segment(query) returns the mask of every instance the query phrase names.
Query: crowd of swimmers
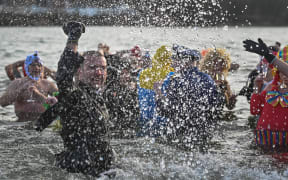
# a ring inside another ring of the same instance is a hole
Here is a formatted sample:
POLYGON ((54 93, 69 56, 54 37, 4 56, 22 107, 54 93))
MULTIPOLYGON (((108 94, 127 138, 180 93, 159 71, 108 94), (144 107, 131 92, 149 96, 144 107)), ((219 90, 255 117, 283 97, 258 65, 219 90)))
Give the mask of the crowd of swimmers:
POLYGON ((284 108, 288 107, 288 73, 287 54, 288 46, 281 49, 281 44, 277 42, 274 46, 268 46, 260 39, 256 42, 248 39, 243 42, 246 51, 259 54, 261 59, 256 69, 249 74, 247 83, 238 94, 234 94, 227 79, 229 72, 237 70, 240 65, 231 62, 231 58, 225 49, 219 48, 206 49, 201 51, 175 44, 158 48, 153 56, 149 51, 144 51, 138 46, 111 54, 107 45, 100 43, 97 50, 87 51, 82 53, 78 52, 78 42, 81 36, 85 31, 85 26, 79 22, 69 22, 63 25, 63 30, 68 38, 65 48, 58 63, 58 68, 56 72, 44 66, 42 59, 37 52, 20 61, 5 67, 6 72, 11 82, 0 99, 0 105, 4 107, 13 103, 18 121, 34 121, 36 131, 41 131, 48 127, 55 119, 60 118, 61 128, 60 133, 65 147, 62 153, 56 155, 56 165, 70 172, 77 172, 97 176, 111 167, 114 157, 110 141, 111 137, 119 138, 140 137, 146 136, 160 138, 167 143, 188 150, 197 148, 201 151, 207 150, 209 143, 218 124, 222 117, 224 107, 230 110, 234 108, 239 95, 246 96, 250 104, 251 114, 256 115, 257 122, 255 130, 255 143, 266 150, 279 151, 287 151, 288 141, 288 111, 284 108))

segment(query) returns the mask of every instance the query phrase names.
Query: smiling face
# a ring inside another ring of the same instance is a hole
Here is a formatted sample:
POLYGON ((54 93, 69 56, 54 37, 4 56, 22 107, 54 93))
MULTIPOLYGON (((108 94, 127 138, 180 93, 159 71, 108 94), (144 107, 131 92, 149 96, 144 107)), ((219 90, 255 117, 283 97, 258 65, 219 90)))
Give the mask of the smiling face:
POLYGON ((28 67, 28 70, 29 74, 33 77, 41 77, 43 71, 43 67, 41 63, 37 62, 35 62, 31 63, 28 67))
POLYGON ((107 76, 107 65, 105 57, 100 55, 94 54, 90 55, 88 55, 84 56, 84 60, 85 59, 81 68, 79 69, 78 74, 79 80, 92 87, 99 88, 103 87, 105 84, 105 83, 107 76))

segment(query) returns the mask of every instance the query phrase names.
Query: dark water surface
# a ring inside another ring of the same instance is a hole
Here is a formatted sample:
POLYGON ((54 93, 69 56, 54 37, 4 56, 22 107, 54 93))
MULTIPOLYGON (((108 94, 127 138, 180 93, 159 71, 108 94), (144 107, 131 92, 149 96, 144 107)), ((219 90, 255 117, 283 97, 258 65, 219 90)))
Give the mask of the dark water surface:
MULTIPOLYGON (((288 164, 278 162, 269 155, 264 155, 252 146, 253 134, 246 122, 249 115, 249 105, 244 97, 239 97, 235 108, 232 113, 237 117, 233 121, 221 122, 221 129, 214 137, 212 147, 207 154, 192 151, 188 152, 179 150, 170 146, 160 144, 151 138, 127 139, 113 139, 111 143, 117 153, 114 171, 118 172, 115 179, 188 179, 276 179, 288 179, 288 164)), ((214 47, 226 48, 232 57, 232 61, 241 64, 239 71, 229 74, 229 80, 234 91, 238 92, 245 83, 248 74, 255 66, 259 60, 259 56, 242 51, 242 41, 247 38, 255 39, 261 37, 269 44, 274 44, 274 40, 280 41, 283 45, 288 44, 288 40, 284 38, 288 31, 287 27, 275 28, 240 28, 236 27, 206 28, 177 28, 173 29, 165 28, 139 28, 117 27, 87 27, 87 32, 82 37, 79 43, 80 51, 96 49, 99 42, 103 42, 109 44, 112 51, 129 49, 138 43, 144 49, 155 51, 161 45, 171 45, 177 43, 199 49, 214 47)), ((27 123, 21 123, 15 122, 16 118, 13 106, 9 106, 0 110, 0 179, 83 179, 90 178, 80 174, 70 174, 54 166, 54 154, 59 152, 63 149, 61 137, 49 128, 41 133, 29 129, 27 123)), ((1 27, 0 32, 0 96, 9 83, 4 71, 4 66, 18 60, 25 59, 26 55, 31 54, 37 50, 44 61, 45 65, 56 70, 58 61, 65 44, 66 38, 60 27, 6 28, 1 27)))

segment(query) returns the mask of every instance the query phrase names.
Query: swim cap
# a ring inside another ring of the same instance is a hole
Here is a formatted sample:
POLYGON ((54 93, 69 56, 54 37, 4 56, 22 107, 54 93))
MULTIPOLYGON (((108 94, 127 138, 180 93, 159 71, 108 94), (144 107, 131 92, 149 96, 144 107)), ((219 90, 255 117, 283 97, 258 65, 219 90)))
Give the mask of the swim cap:
POLYGON ((39 56, 38 57, 38 53, 36 50, 35 53, 31 55, 29 55, 27 56, 25 61, 24 64, 25 70, 28 77, 34 80, 39 80, 40 76, 39 74, 39 77, 32 77, 28 70, 28 68, 32 63, 37 62, 42 65, 43 65, 43 64, 39 56))

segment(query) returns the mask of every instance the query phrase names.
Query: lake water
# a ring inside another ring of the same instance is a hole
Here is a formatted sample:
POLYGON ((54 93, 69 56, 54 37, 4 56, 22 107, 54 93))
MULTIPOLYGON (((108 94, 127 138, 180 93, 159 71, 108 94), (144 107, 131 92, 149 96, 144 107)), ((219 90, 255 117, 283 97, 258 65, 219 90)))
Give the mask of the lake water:
MULTIPOLYGON (((194 151, 187 152, 165 145, 157 143, 153 138, 121 139, 113 139, 112 144, 117 154, 115 168, 117 174, 115 179, 164 179, 241 179, 288 179, 288 164, 280 163, 269 155, 262 154, 252 146, 253 136, 252 130, 248 127, 249 105, 244 97, 238 97, 238 101, 233 112, 237 118, 232 121, 221 122, 221 130, 214 136, 212 146, 208 153, 204 154, 194 151)), ((99 42, 107 43, 113 51, 132 48, 136 44, 145 49, 154 51, 162 45, 170 45, 176 43, 200 50, 204 48, 215 47, 226 48, 232 57, 232 61, 239 63, 241 67, 238 71, 229 74, 229 80, 234 91, 238 92, 245 83, 248 74, 255 66, 260 58, 256 55, 243 51, 242 41, 247 38, 256 40, 260 36, 268 44, 273 45, 275 41, 280 41, 283 45, 288 44, 288 40, 284 38, 288 31, 287 27, 268 28, 258 27, 241 28, 235 27, 201 28, 161 28, 97 27, 87 27, 87 31, 82 37, 79 43, 80 51, 96 49, 99 42)), ((84 179, 89 178, 81 174, 71 174, 54 166, 54 154, 62 150, 62 140, 58 134, 49 129, 39 133, 25 128, 26 123, 15 122, 16 118, 13 106, 0 109, 0 179, 84 179)), ((53 69, 57 70, 57 63, 66 43, 66 38, 60 27, 0 27, 0 96, 9 83, 4 70, 4 66, 15 61, 24 59, 28 55, 37 50, 44 61, 45 65, 53 69)))

